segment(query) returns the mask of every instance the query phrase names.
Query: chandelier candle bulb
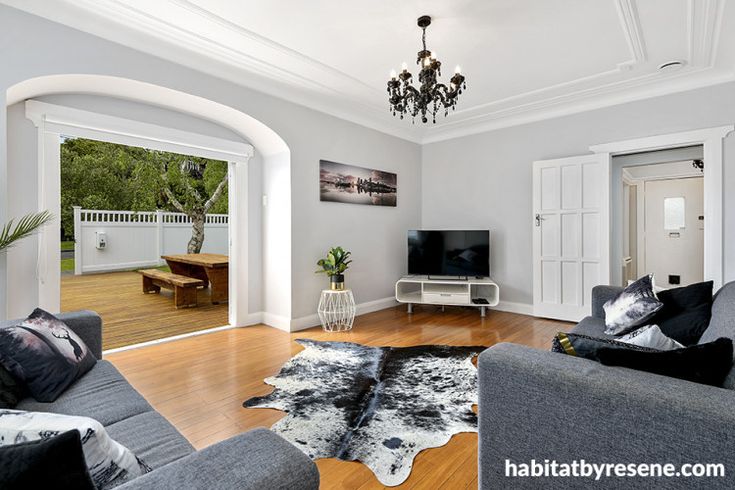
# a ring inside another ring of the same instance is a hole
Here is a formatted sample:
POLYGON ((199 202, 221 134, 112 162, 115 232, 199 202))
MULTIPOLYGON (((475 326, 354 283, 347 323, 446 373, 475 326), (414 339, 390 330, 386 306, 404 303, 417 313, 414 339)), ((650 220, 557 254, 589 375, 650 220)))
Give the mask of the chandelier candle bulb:
POLYGON ((390 72, 390 76, 391 80, 395 80, 397 77, 396 71, 393 68, 390 72))
POLYGON ((455 74, 459 74, 461 73, 461 69, 459 65, 458 64, 455 68, 455 74))
POLYGON ((419 84, 416 88, 413 84, 413 76, 408 70, 407 62, 402 62, 402 71, 397 80, 391 71, 391 77, 387 84, 387 91, 389 95, 389 109, 393 115, 403 119, 405 115, 410 115, 414 123, 416 117, 420 117, 422 123, 428 123, 429 119, 436 124, 436 114, 443 109, 446 118, 450 109, 455 110, 459 96, 466 88, 465 77, 461 75, 459 65, 456 69, 448 84, 443 83, 438 80, 442 75, 441 70, 441 63, 436 52, 428 50, 426 44, 426 29, 431 23, 431 18, 427 16, 421 16, 417 23, 422 30, 422 50, 417 53, 416 63, 420 67, 417 76, 419 84))

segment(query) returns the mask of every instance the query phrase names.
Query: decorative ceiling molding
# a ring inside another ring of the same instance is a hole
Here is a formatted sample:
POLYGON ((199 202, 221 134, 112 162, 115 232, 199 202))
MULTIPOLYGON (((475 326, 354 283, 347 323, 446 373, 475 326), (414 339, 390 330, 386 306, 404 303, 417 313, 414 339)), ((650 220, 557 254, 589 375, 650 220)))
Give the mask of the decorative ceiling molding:
POLYGON ((632 56, 632 60, 623 64, 628 68, 632 65, 641 63, 647 60, 647 55, 639 18, 634 0, 616 0, 616 5, 623 30, 632 56))
POLYGON ((216 76, 249 88, 401 138, 420 143, 432 142, 545 119, 735 80, 735 65, 723 70, 722 63, 717 64, 717 49, 722 29, 726 0, 688 0, 686 7, 687 22, 685 67, 675 72, 656 72, 635 0, 613 0, 621 30, 630 56, 599 72, 453 111, 449 117, 429 126, 415 125, 392 118, 383 103, 384 87, 373 87, 361 79, 242 26, 209 10, 192 0, 162 0, 148 8, 143 3, 120 0, 57 0, 52 3, 41 0, 0 0, 9 5, 92 34, 216 76))
POLYGON ((688 14, 688 35, 689 57, 690 63, 696 66, 705 66, 710 67, 714 65, 725 4, 725 0, 688 0, 687 10, 688 14))

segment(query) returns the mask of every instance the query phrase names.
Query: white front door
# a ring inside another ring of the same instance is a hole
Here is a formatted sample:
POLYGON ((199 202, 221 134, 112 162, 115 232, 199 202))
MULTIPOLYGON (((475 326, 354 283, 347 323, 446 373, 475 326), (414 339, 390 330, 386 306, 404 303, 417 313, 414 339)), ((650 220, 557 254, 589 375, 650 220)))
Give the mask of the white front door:
POLYGON ((703 177, 645 181, 645 257, 646 273, 654 273, 656 285, 665 288, 684 286, 704 280, 704 242, 703 177))
POLYGON ((608 153, 533 162, 533 228, 534 316, 576 321, 590 314, 591 288, 599 284, 609 284, 610 277, 609 262, 609 225, 608 206, 610 182, 608 153))

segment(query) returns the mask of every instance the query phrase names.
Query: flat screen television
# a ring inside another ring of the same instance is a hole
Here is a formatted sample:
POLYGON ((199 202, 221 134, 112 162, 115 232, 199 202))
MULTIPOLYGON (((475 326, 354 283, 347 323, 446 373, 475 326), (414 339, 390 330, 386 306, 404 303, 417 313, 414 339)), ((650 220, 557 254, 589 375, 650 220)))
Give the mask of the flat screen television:
POLYGON ((409 230, 408 235, 408 273, 414 275, 470 277, 489 277, 490 273, 489 251, 490 247, 490 230, 409 230))

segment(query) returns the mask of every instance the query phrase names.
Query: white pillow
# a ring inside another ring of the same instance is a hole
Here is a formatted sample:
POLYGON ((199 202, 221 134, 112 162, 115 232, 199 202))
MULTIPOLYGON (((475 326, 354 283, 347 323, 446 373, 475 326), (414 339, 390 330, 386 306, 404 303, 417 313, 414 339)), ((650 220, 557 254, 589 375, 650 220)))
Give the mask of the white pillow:
POLYGON ((91 476, 96 486, 100 489, 121 484, 151 470, 129 450, 109 437, 104 427, 97 421, 91 418, 40 412, 31 412, 2 409, 0 413, 0 446, 48 438, 70 430, 79 430, 85 459, 91 476))
POLYGON ((655 325, 647 325, 627 334, 617 338, 615 340, 634 345, 651 348, 659 350, 671 350, 683 348, 685 347, 675 340, 663 334, 659 327, 655 325))

